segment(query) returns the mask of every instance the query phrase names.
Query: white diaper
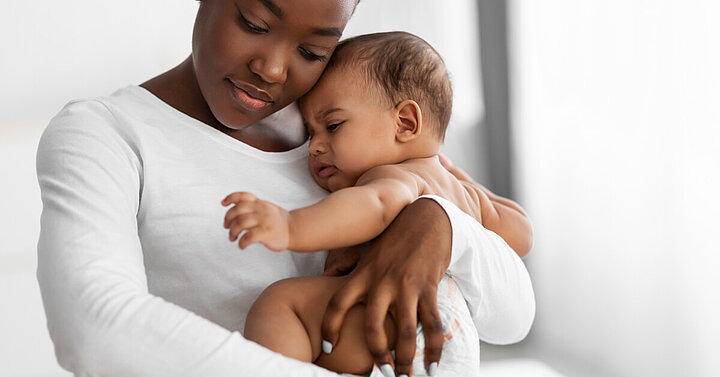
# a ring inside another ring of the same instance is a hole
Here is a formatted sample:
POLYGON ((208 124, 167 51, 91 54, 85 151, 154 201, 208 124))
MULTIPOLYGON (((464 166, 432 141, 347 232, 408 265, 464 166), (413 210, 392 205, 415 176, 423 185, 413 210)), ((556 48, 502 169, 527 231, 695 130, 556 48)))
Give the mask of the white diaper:
MULTIPOLYGON (((479 339, 469 311, 462 295, 453 279, 446 275, 441 281, 438 287, 438 295, 437 299, 440 314, 442 319, 445 339, 441 359, 435 376, 446 377, 460 376, 465 377, 477 376, 479 372, 479 339)), ((416 338, 417 350, 413 363, 413 376, 429 376, 424 366, 424 349, 425 343, 424 332, 419 324, 416 338)), ((368 377, 384 377, 376 366, 368 377)))

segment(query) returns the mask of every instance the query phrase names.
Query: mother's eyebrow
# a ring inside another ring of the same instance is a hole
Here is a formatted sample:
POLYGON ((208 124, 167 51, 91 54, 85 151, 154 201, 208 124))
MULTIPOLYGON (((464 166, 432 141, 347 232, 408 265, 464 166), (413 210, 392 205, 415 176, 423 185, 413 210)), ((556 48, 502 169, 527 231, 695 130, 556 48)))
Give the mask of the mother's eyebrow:
MULTIPOLYGON (((329 27, 327 28, 316 28, 312 30, 312 34, 323 36, 328 36, 340 38, 342 36, 342 32, 339 28, 335 27, 329 27)), ((276 4, 271 0, 257 0, 279 19, 282 20, 284 17, 284 11, 276 4)))
POLYGON ((284 13, 282 9, 276 4, 271 0, 257 0, 261 3, 272 13, 277 17, 277 18, 282 20, 284 16, 284 13))
POLYGON ((316 35, 323 36, 328 36, 340 38, 342 35, 342 33, 339 28, 331 27, 327 28, 317 28, 312 30, 312 33, 316 35))

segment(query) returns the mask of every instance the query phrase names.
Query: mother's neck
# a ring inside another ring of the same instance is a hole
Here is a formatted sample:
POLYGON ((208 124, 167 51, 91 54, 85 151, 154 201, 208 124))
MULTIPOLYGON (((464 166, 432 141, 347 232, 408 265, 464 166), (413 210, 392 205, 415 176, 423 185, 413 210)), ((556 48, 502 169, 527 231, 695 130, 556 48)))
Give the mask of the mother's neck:
POLYGON ((192 57, 189 57, 177 66, 139 85, 144 88, 169 105, 179 111, 189 116, 215 128, 224 127, 213 115, 201 92, 196 79, 193 68, 192 57))
POLYGON ((306 141, 307 137, 299 115, 295 118, 292 111, 280 111, 273 116, 274 120, 262 121, 240 130, 236 130, 226 127, 216 119, 201 92, 194 72, 192 57, 188 58, 177 66, 139 85, 172 107, 185 114, 236 139, 263 151, 276 152, 286 151, 298 147, 306 141))

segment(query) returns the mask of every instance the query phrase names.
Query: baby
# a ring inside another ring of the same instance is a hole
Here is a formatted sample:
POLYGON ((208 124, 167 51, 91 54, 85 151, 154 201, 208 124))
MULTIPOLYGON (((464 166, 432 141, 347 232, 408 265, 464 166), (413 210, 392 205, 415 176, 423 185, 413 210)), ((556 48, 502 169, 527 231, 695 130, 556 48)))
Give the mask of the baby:
MULTIPOLYGON (((404 207, 423 195, 435 195, 446 199, 499 235, 521 256, 530 249, 532 234, 527 216, 516 203, 496 195, 474 182, 460 170, 449 167, 438 155, 451 114, 452 88, 443 60, 429 44, 417 36, 402 31, 364 35, 348 39, 339 44, 321 78, 312 90, 301 99, 300 106, 310 137, 309 169, 317 183, 333 193, 314 205, 289 211, 246 192, 233 193, 223 200, 223 205, 235 204, 226 214, 224 226, 230 230, 230 239, 244 248, 253 243, 260 243, 275 251, 313 252, 362 244, 381 234, 404 207)), ((318 364, 332 370, 349 373, 368 373, 374 362, 365 343, 362 306, 354 307, 347 315, 340 339, 330 354, 322 353, 321 323, 328 300, 346 278, 322 276, 286 279, 270 286, 255 303, 248 316, 244 333, 245 337, 287 356, 318 364)), ((391 346, 396 338, 392 317, 388 316, 385 327, 391 346)))

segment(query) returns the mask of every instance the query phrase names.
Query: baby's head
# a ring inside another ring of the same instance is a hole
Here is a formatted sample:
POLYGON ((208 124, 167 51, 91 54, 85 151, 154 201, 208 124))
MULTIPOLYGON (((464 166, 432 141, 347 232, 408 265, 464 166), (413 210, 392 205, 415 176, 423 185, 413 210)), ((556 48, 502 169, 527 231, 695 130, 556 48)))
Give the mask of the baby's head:
POLYGON ((389 32, 357 36, 341 42, 337 47, 325 71, 313 89, 300 100, 301 111, 311 137, 309 165, 314 178, 322 186, 331 191, 354 185, 363 173, 376 166, 397 163, 413 158, 429 157, 437 153, 442 143, 452 110, 452 87, 442 58, 428 43, 416 36, 403 32, 389 32))

